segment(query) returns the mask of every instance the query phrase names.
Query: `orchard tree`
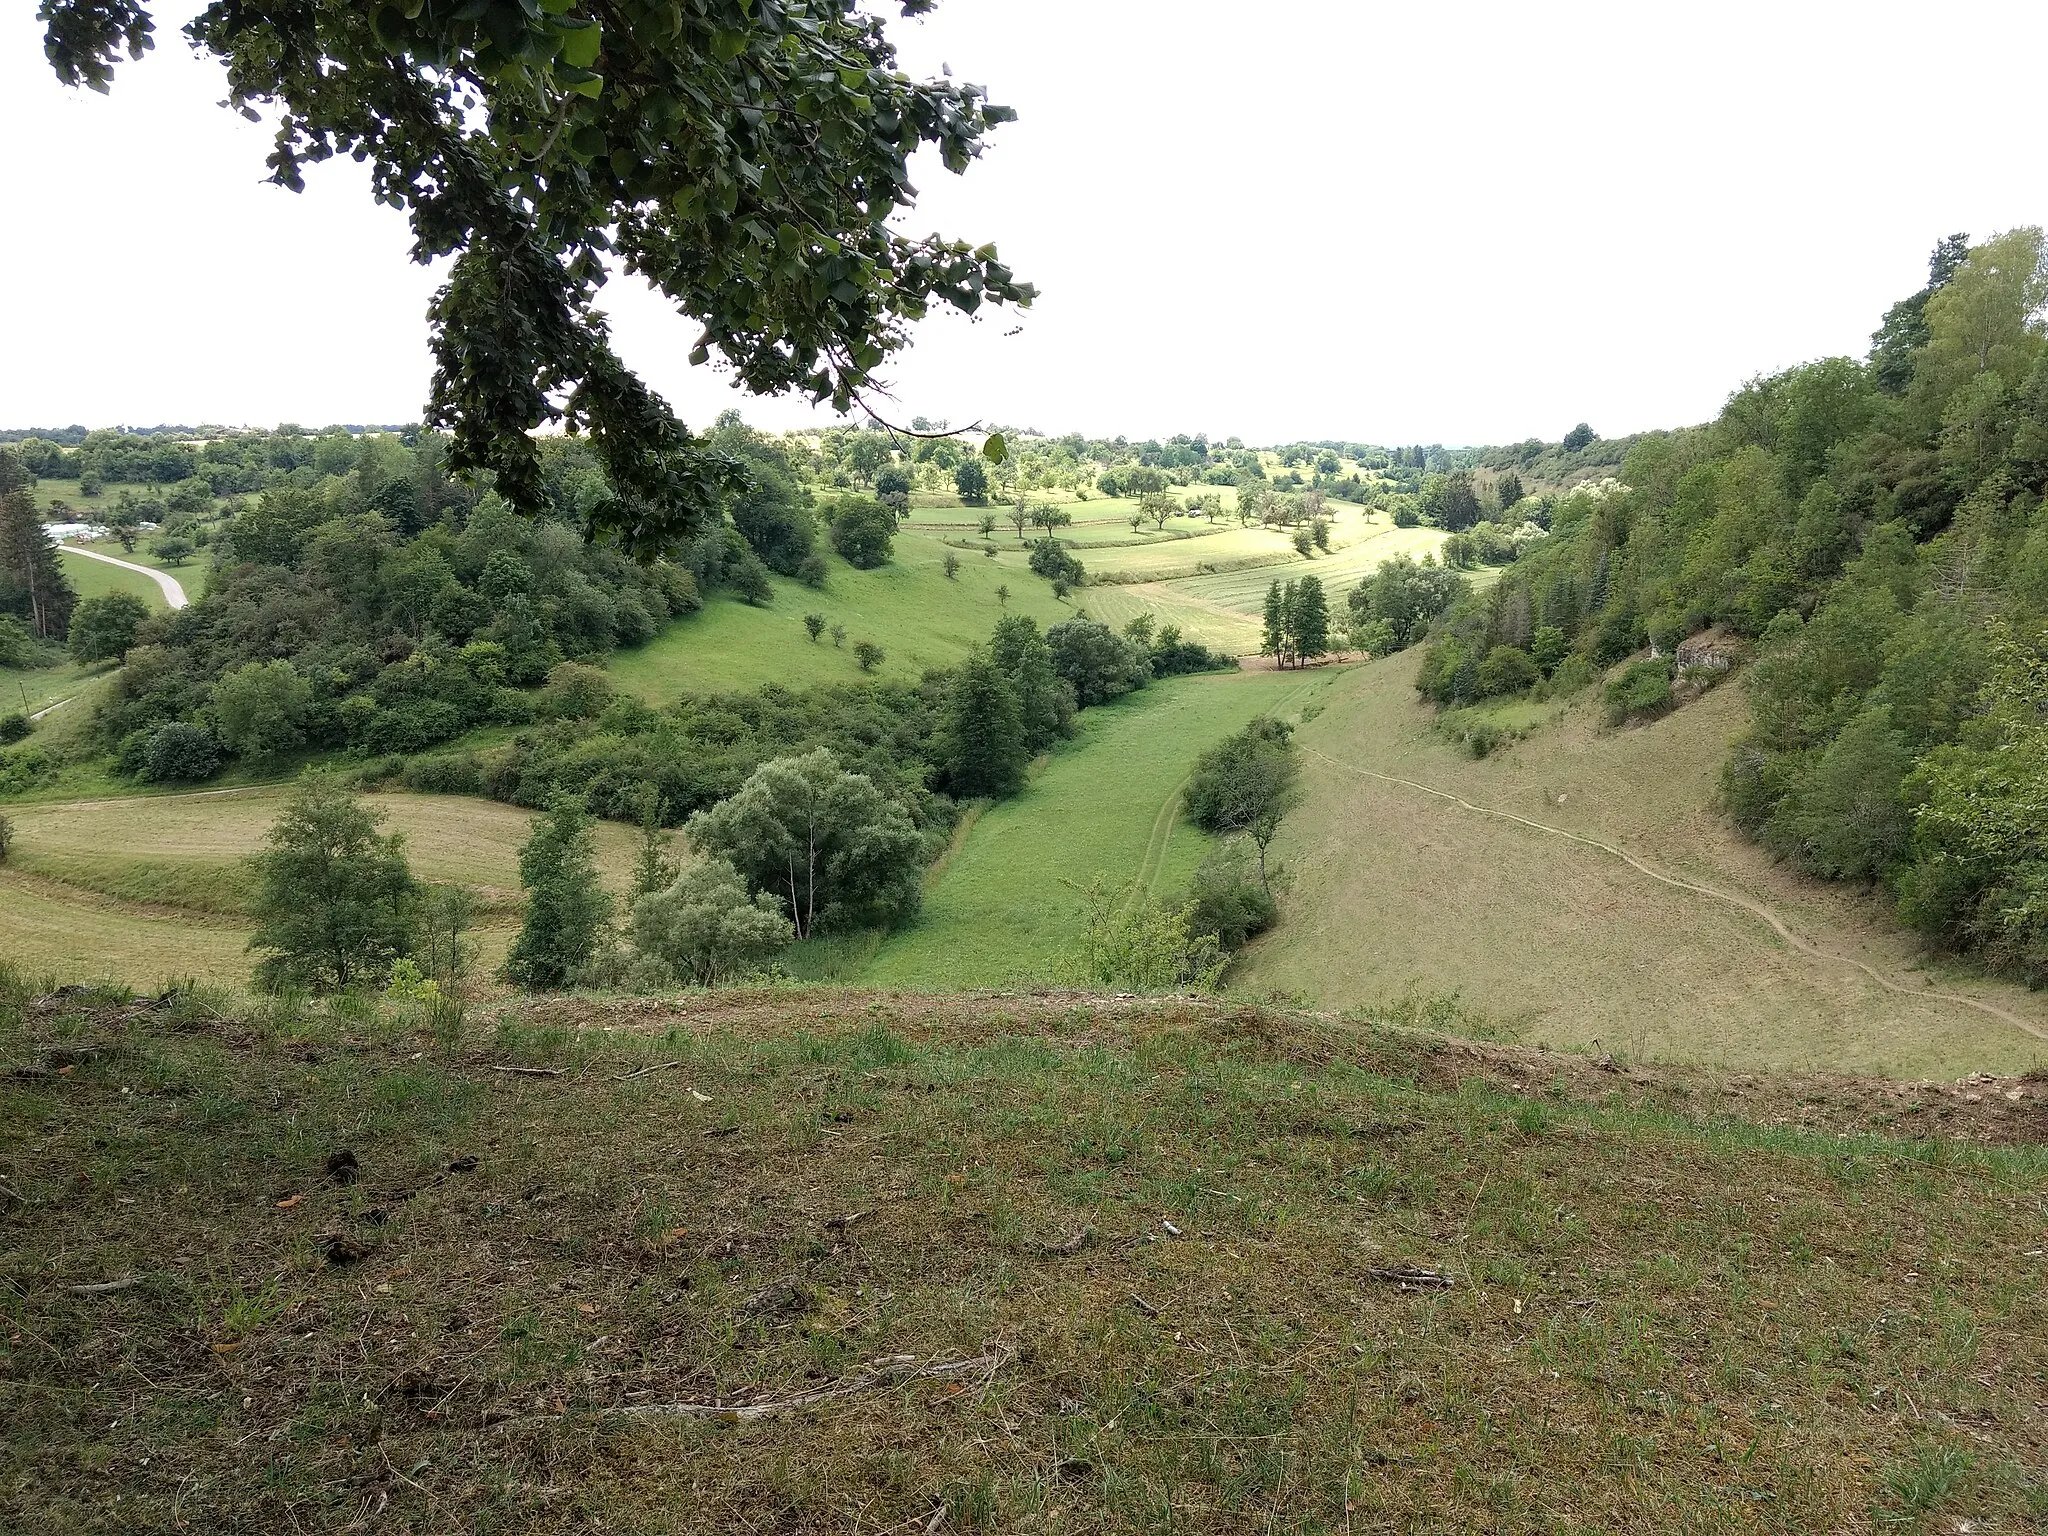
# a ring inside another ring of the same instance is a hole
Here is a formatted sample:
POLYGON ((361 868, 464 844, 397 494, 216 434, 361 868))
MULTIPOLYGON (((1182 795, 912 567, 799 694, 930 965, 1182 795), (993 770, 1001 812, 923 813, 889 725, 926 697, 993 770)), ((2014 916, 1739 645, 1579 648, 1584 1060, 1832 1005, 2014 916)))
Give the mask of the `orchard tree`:
MULTIPOLYGON (((973 313, 986 303, 1029 304, 1035 295, 985 245, 902 233, 895 216, 916 201, 910 163, 925 146, 954 174, 966 171, 992 127, 1015 116, 972 84, 915 80, 900 71, 883 20, 844 0, 585 0, 367 5, 350 0, 215 0, 184 31, 227 70, 227 106, 277 122, 269 179, 296 192, 308 166, 343 155, 368 163, 373 196, 409 215, 416 262, 452 261, 428 311, 435 369, 426 419, 452 432, 451 469, 491 472, 498 494, 529 516, 549 507, 536 428, 560 422, 589 436, 612 491, 585 519, 633 552, 656 552, 717 522, 723 493, 744 481, 744 470, 691 434, 615 353, 596 297, 611 270, 642 277, 703 328, 690 357, 700 364, 716 353, 754 394, 796 391, 850 410, 934 304, 973 313)), ((63 83, 106 91, 121 60, 154 46, 149 0, 42 0, 46 56, 63 83)), ((1006 448, 997 434, 983 451, 998 460, 1006 448)))

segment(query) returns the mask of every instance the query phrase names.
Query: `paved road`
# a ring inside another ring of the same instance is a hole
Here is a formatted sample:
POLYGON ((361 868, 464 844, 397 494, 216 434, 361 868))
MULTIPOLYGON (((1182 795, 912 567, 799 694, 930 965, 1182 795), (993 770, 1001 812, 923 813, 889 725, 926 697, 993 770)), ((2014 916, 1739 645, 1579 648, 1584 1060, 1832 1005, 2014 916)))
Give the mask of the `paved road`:
POLYGON ((181 584, 167 573, 97 552, 63 544, 61 549, 65 552, 101 562, 149 577, 159 586, 170 609, 177 610, 188 606, 188 599, 181 584))

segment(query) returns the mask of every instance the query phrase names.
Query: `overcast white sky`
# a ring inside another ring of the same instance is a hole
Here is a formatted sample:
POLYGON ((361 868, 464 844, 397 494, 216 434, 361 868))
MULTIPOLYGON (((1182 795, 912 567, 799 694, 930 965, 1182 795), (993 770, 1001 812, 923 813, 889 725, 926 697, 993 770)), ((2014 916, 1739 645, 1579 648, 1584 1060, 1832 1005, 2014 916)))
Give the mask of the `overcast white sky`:
MULTIPOLYGON (((1885 306, 1919 286, 1936 238, 2048 220, 2040 62, 2048 56, 2048 7, 2023 3, 1387 4, 1318 0, 1263 7, 1206 0, 943 0, 931 19, 891 23, 909 67, 983 82, 1021 113, 963 181, 930 165, 910 226, 991 241, 1044 295, 1023 321, 935 319, 892 372, 900 411, 1061 431, 1473 443, 1557 436, 1581 418, 1607 434, 1705 419, 1743 377, 1820 355, 1861 352, 1885 306)), ((261 183, 268 133, 218 108, 220 77, 174 34, 187 6, 170 0, 154 54, 123 71, 110 98, 61 89, 46 70, 30 5, 0 12, 0 426, 413 420, 427 391, 424 309, 435 278, 406 262, 402 219, 370 203, 356 166, 319 167, 302 197, 261 183)), ((814 420, 800 403, 752 401, 684 359, 697 327, 617 283, 607 295, 623 351, 694 423, 731 404, 766 426, 814 420)))

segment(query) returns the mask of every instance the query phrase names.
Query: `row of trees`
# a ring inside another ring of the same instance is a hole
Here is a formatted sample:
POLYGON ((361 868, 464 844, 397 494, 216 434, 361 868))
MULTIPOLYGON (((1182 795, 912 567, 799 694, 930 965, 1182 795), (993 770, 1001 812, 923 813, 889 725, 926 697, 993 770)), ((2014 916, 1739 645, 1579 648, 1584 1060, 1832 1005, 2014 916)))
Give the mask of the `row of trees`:
POLYGON ((1328 603, 1322 583, 1316 576, 1306 576, 1283 584, 1276 580, 1270 585, 1265 599, 1261 654, 1274 656, 1280 668, 1300 667, 1331 652, 1328 603))

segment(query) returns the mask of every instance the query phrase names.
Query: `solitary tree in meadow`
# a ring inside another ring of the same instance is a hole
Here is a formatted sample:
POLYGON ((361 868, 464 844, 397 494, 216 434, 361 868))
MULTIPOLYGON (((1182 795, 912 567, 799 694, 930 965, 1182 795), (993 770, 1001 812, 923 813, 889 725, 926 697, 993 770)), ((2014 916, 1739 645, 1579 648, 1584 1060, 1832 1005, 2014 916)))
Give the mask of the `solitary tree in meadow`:
POLYGON ((410 952, 417 888, 405 859, 403 834, 379 835, 380 814, 367 811, 336 775, 310 770, 301 778, 256 858, 255 929, 248 948, 266 953, 256 968, 257 984, 271 990, 293 986, 333 992, 383 977, 393 960, 410 952))

